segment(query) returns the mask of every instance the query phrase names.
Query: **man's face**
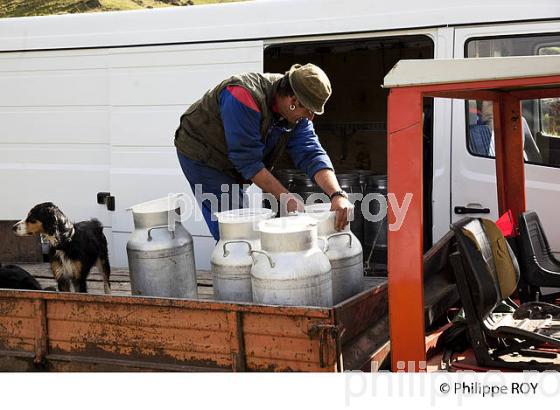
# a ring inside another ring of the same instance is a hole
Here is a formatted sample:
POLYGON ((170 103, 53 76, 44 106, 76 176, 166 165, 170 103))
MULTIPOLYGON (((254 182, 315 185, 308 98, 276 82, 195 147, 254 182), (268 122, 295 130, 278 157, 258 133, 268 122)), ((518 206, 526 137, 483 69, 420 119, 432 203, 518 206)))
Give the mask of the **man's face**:
POLYGON ((283 102, 283 109, 281 114, 288 122, 292 124, 296 124, 300 119, 306 118, 312 121, 314 117, 314 113, 306 108, 299 102, 295 96, 290 97, 286 97, 283 102), (295 106, 295 110, 290 110, 290 106, 295 106))

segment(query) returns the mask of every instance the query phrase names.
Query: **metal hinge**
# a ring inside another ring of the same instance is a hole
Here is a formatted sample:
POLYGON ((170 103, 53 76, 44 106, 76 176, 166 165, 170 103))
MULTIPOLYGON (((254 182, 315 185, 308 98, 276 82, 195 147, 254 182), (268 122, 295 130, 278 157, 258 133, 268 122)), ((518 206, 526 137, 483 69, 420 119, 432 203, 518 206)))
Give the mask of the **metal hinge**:
POLYGON ((112 197, 110 192, 98 192, 97 195, 97 203, 106 205, 106 206, 109 211, 114 211, 115 209, 115 198, 113 195, 112 197))
POLYGON ((342 354, 341 344, 340 340, 345 330, 342 326, 320 323, 310 324, 308 331, 309 336, 312 338, 319 336, 320 340, 319 351, 319 356, 320 367, 324 369, 330 361, 328 357, 331 350, 334 350, 338 371, 343 371, 341 354, 342 354))

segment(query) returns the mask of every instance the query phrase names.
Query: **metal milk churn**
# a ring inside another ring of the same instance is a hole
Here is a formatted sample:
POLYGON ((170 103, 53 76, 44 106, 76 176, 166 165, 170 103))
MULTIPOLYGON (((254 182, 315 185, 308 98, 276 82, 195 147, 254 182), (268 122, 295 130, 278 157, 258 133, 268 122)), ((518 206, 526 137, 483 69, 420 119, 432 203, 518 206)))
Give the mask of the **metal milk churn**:
POLYGON ((335 223, 336 213, 330 210, 330 203, 309 205, 305 207, 306 214, 317 220, 318 232, 318 236, 325 244, 325 253, 329 259, 332 268, 333 292, 333 302, 336 304, 362 291, 364 287, 363 252, 361 243, 353 233, 348 225, 340 232, 335 229, 335 223))
POLYGON ((260 221, 272 218, 275 214, 272 210, 263 208, 245 208, 221 212, 215 214, 218 219, 220 238, 211 256, 211 265, 214 295, 215 299, 220 300, 251 302, 253 299, 250 273, 253 262, 251 255, 251 250, 260 250, 260 237, 257 228, 260 221))
POLYGON ((254 261, 251 271, 253 294, 253 302, 276 305, 314 306, 332 306, 332 283, 331 268, 328 258, 318 246, 316 220, 305 216, 293 216, 273 219, 261 222, 259 226, 261 241, 261 250, 251 250, 254 261))
POLYGON ((365 265, 366 269, 370 273, 375 273, 375 276, 387 274, 387 234, 388 230, 387 209, 387 175, 371 175, 366 178, 364 194, 369 205, 369 214, 375 216, 377 220, 364 219, 364 252, 366 261, 365 265), (377 219, 382 215, 384 215, 382 219, 377 219))
POLYGON ((197 298, 197 286, 192 237, 180 222, 180 207, 177 201, 182 195, 175 195, 131 206, 135 229, 127 243, 127 247, 132 293, 134 295, 185 298, 197 298))

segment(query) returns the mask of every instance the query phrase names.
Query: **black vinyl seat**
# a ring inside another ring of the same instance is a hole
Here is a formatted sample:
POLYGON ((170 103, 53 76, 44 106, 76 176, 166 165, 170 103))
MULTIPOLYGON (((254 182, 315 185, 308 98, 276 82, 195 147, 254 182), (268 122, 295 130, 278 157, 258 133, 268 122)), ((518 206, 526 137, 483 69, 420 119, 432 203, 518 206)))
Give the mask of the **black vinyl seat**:
POLYGON ((508 298, 516 289, 519 276, 519 268, 516 258, 501 232, 494 222, 480 218, 465 218, 451 226, 457 241, 457 251, 450 256, 467 324, 468 333, 478 364, 484 366, 519 369, 560 370, 560 360, 555 352, 540 348, 544 345, 556 349, 560 349, 560 307, 540 302, 532 302, 517 306, 508 298), (505 313, 498 313, 505 303, 512 307, 505 313))
POLYGON ((560 263, 554 256, 551 251, 548 241, 537 213, 533 211, 528 211, 519 216, 519 226, 520 234, 518 242, 519 246, 522 280, 526 288, 525 291, 520 290, 520 295, 524 294, 528 294, 527 300, 534 300, 539 292, 541 287, 559 288, 560 293, 560 263))

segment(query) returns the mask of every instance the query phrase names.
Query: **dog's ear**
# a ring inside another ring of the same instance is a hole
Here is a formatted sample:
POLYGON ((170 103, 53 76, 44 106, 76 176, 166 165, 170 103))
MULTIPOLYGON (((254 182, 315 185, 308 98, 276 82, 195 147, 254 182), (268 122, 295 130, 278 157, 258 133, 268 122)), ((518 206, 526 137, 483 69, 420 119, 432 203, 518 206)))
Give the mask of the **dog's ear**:
POLYGON ((59 209, 55 205, 49 202, 50 203, 44 203, 37 206, 29 213, 28 219, 34 219, 38 220, 42 223, 43 229, 45 234, 49 236, 56 236, 58 229, 58 224, 56 215, 56 211, 59 209))
POLYGON ((39 213, 46 211, 50 211, 56 208, 57 208, 56 205, 51 202, 45 202, 35 205, 29 212, 28 217, 33 217, 33 216, 37 217, 39 213))
POLYGON ((56 220, 58 230, 60 233, 67 232, 72 228, 71 223, 63 212, 55 206, 55 210, 54 213, 56 220))

